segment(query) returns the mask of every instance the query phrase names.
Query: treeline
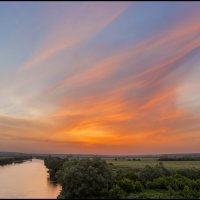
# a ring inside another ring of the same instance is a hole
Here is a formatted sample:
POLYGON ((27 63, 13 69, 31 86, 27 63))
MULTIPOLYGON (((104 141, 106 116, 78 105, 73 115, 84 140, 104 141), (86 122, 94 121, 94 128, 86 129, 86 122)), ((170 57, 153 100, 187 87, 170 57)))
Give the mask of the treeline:
POLYGON ((131 158, 121 157, 123 158, 119 157, 117 158, 116 156, 114 159, 115 161, 120 160, 134 161, 141 161, 141 159, 139 158, 131 158))
POLYGON ((65 161, 68 161, 68 158, 63 159, 58 157, 48 157, 50 158, 45 158, 44 161, 45 166, 49 169, 48 170, 50 181, 57 183, 58 181, 58 176, 57 171, 58 173, 59 169, 60 171, 65 161))
POLYGON ((114 199, 129 198, 185 198, 185 199, 192 198, 200 198, 200 170, 196 169, 184 169, 177 171, 170 171, 166 169, 162 163, 160 163, 152 167, 148 165, 139 171, 136 172, 134 169, 117 169, 113 166, 108 164, 103 160, 99 158, 87 159, 71 159, 49 158, 45 159, 45 164, 49 170, 50 178, 62 185, 62 190, 58 197, 59 199, 78 198, 110 198, 114 199))
POLYGON ((15 163, 21 163, 27 160, 29 160, 33 158, 30 156, 24 156, 22 157, 16 157, 2 158, 0 156, 0 166, 7 165, 15 163))
POLYGON ((170 157, 162 157, 157 160, 159 161, 200 161, 200 157, 172 157, 174 158, 170 157))

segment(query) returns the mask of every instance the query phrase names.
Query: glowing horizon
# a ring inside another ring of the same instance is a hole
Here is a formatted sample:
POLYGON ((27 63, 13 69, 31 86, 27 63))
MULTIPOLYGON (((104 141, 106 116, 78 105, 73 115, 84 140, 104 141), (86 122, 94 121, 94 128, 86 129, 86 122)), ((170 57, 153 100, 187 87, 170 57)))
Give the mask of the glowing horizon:
POLYGON ((200 72, 200 2, 124 2, 0 2, 0 22, 1 26, 0 43, 0 89, 1 93, 0 104, 0 151, 11 151, 41 153, 120 154, 150 154, 173 153, 200 153, 200 82, 199 78, 200 72))

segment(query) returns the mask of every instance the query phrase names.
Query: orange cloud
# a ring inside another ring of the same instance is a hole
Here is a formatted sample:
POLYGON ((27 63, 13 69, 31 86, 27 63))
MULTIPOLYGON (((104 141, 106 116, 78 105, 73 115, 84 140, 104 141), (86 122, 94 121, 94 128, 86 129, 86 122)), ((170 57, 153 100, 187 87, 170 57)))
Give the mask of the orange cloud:
POLYGON ((19 110, 25 109, 42 113, 35 118, 31 118, 25 113, 23 118, 10 116, 0 116, 0 129, 4 134, 0 135, 0 145, 12 139, 22 143, 38 144, 42 150, 42 144, 45 144, 45 150, 51 150, 46 143, 56 147, 56 151, 89 152, 143 152, 170 151, 171 148, 177 151, 182 150, 187 141, 193 141, 195 148, 190 144, 187 149, 198 149, 196 140, 199 135, 199 118, 178 105, 177 100, 177 89, 187 76, 196 50, 200 47, 200 32, 199 15, 191 17, 187 21, 177 24, 173 29, 162 31, 148 37, 137 43, 133 42, 98 59, 92 59, 101 53, 101 48, 97 47, 84 58, 73 62, 73 70, 68 70, 68 65, 60 67, 66 60, 58 61, 56 66, 44 62, 51 59, 63 50, 69 48, 73 48, 78 51, 78 45, 86 43, 92 37, 96 35, 125 11, 130 3, 122 3, 113 8, 111 4, 105 9, 104 3, 96 10, 84 6, 79 8, 77 13, 79 17, 73 18, 74 14, 70 12, 69 17, 53 27, 48 36, 37 50, 21 68, 17 75, 17 85, 12 87, 16 96, 21 98, 23 103, 19 110), (35 68, 43 63, 46 70, 35 68))

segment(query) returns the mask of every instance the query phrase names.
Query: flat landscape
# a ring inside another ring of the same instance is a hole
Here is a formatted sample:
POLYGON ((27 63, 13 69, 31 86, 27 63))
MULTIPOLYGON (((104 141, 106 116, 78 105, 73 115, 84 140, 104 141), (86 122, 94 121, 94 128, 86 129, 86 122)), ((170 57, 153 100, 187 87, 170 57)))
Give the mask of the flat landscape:
POLYGON ((195 168, 200 169, 200 161, 159 161, 155 158, 141 158, 140 161, 130 160, 132 161, 130 161, 126 159, 119 159, 115 160, 114 158, 104 158, 108 163, 112 163, 114 166, 122 168, 128 168, 139 169, 143 168, 147 165, 153 166, 162 162, 164 166, 168 169, 172 170, 181 169, 195 168))

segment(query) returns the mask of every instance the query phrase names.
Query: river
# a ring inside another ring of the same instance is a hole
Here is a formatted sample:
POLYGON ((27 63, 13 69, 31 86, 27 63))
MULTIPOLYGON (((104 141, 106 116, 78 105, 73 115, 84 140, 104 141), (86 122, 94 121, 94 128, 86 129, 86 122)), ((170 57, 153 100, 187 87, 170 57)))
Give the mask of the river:
POLYGON ((48 177, 47 169, 44 164, 43 160, 36 159, 32 159, 32 161, 27 161, 23 163, 17 164, 8 165, 4 166, 0 166, 0 199, 3 198, 44 198, 53 199, 57 197, 60 192, 61 188, 61 186, 53 184, 49 182, 48 177))

